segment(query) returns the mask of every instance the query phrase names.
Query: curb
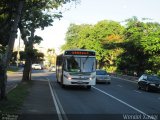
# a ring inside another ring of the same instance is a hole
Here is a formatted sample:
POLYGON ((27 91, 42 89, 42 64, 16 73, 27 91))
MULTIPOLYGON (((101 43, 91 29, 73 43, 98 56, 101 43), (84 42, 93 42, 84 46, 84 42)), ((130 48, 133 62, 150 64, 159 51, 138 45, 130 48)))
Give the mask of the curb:
POLYGON ((17 84, 15 85, 9 89, 7 90, 6 91, 7 94, 17 87, 17 84))

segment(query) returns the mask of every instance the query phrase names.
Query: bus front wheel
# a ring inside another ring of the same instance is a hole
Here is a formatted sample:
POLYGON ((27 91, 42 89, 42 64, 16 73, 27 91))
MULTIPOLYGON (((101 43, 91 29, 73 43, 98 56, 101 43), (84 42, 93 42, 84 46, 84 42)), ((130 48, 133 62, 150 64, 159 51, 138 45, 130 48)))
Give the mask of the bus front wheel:
POLYGON ((91 85, 89 85, 88 84, 87 89, 91 89, 91 85))
POLYGON ((61 84, 62 88, 65 88, 66 86, 67 85, 61 84))

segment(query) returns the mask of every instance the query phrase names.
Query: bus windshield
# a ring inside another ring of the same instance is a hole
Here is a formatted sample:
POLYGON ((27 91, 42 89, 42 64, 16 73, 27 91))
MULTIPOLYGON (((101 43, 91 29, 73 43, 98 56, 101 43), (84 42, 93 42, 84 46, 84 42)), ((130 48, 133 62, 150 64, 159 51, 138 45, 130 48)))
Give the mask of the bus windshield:
POLYGON ((93 57, 88 57, 90 56, 85 57, 81 57, 69 56, 71 57, 66 57, 65 65, 66 63, 65 68, 66 66, 66 71, 71 72, 91 72, 95 71, 95 58, 93 57))

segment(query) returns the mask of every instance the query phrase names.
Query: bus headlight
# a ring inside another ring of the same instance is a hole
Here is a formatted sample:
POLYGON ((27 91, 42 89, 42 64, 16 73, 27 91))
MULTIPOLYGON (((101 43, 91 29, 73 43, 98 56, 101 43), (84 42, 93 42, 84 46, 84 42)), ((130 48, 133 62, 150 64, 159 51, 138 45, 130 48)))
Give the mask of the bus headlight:
POLYGON ((73 78, 69 75, 71 74, 67 74, 67 79, 70 80, 73 78))
POLYGON ((64 75, 68 80, 71 80, 72 78, 69 73, 68 73, 64 75))
POLYGON ((93 80, 95 77, 94 76, 90 76, 89 80, 93 80))
POLYGON ((67 77, 69 81, 70 80, 73 79, 69 76, 67 77))

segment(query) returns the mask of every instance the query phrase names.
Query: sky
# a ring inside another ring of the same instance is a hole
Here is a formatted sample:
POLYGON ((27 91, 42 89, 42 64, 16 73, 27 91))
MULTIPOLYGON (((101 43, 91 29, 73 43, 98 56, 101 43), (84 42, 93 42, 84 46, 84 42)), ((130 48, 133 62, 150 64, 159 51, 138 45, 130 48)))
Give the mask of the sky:
POLYGON ((53 24, 53 26, 45 28, 42 32, 42 30, 38 30, 37 29, 36 34, 42 37, 43 41, 41 42, 40 46, 46 48, 53 48, 55 49, 57 53, 59 53, 61 45, 65 44, 65 35, 69 26, 71 23, 80 24, 86 23, 87 24, 95 24, 99 21, 104 20, 113 20, 119 22, 121 22, 127 19, 137 15, 138 19, 145 18, 150 18, 154 21, 160 22, 160 13, 159 15, 160 9, 160 0, 81 0, 80 4, 75 5, 74 3, 67 5, 64 6, 66 7, 61 8, 63 11, 63 18, 60 19, 62 20, 55 20, 53 24), (69 7, 69 10, 65 10, 68 9, 69 7))

